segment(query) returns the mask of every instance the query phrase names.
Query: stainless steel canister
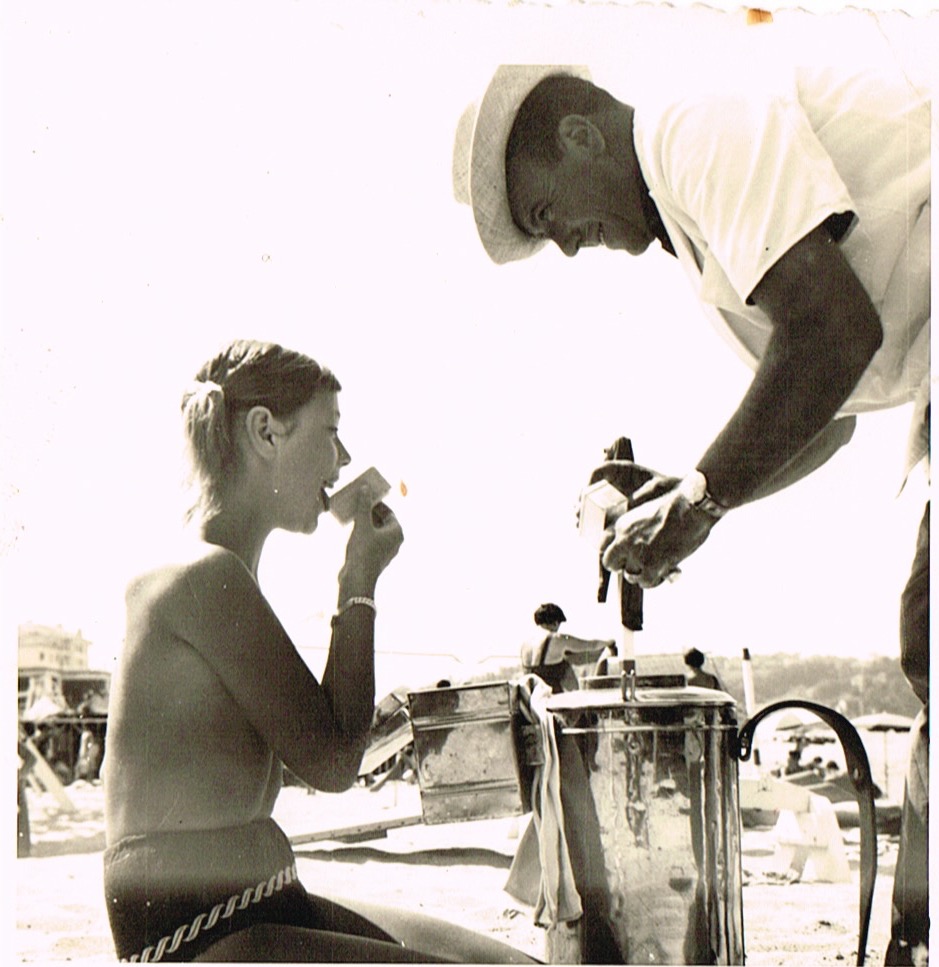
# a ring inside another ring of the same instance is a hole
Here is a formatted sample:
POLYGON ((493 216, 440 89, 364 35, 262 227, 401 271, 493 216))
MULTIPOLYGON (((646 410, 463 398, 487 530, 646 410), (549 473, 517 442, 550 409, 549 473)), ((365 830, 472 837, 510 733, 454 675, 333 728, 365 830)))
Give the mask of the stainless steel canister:
MULTIPOLYGON (((560 741, 577 742, 588 789, 577 808, 583 815, 564 817, 570 836, 586 828, 598 842, 586 845, 581 854, 596 857, 602 901, 586 904, 582 920, 549 931, 547 957, 550 962, 591 962, 586 953, 592 935, 608 934, 622 964, 732 964, 744 962, 735 703, 726 692, 701 688, 639 688, 626 699, 619 687, 558 694, 548 704, 559 723, 560 741)), ((571 799, 565 796, 565 811, 571 811, 571 799)))
POLYGON ((530 810, 531 771, 522 721, 518 713, 517 688, 506 680, 481 684, 429 689, 408 693, 424 824, 433 824, 521 815, 530 810))

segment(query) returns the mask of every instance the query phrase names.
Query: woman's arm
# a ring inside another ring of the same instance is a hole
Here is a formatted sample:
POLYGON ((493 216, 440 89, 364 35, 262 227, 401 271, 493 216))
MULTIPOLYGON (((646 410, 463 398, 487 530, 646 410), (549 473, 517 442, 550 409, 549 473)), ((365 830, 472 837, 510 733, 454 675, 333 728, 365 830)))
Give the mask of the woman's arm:
MULTIPOLYGON (((173 629, 203 656, 254 728, 281 761, 301 779, 324 791, 343 791, 355 781, 366 742, 374 705, 374 610, 355 604, 336 617, 322 685, 312 675, 247 569, 233 553, 217 547, 199 561, 188 567, 168 611, 177 627, 173 629)), ((340 575, 340 599, 344 603, 351 597, 372 597, 379 574, 397 551, 402 539, 400 525, 387 508, 381 523, 375 525, 367 508, 357 519, 347 547, 346 563, 340 575)))
POLYGON ((374 508, 366 500, 358 507, 353 530, 347 545, 345 561, 339 575, 339 591, 329 654, 323 676, 323 688, 329 699, 335 721, 344 735, 360 737, 358 753, 354 763, 343 764, 357 771, 374 713, 375 682, 374 673, 374 627, 376 616, 374 597, 378 577, 397 552, 403 539, 400 525, 391 510, 383 503, 374 508))
POLYGON ((187 641, 207 662, 249 722, 273 752, 297 777, 323 791, 342 791, 356 779, 348 765, 362 745, 362 737, 344 731, 333 712, 328 695, 310 671, 246 568, 235 555, 219 547, 187 569, 170 610, 179 636, 187 641))

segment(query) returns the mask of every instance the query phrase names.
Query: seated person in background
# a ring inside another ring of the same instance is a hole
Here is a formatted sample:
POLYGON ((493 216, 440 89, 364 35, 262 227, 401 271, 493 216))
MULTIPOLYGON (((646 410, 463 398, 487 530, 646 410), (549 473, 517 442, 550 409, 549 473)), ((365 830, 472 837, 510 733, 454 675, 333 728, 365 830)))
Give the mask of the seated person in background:
POLYGON ((505 945, 418 914, 309 895, 300 880, 289 839, 271 817, 286 767, 303 782, 323 791, 342 792, 355 784, 374 711, 374 594, 379 577, 397 553, 403 538, 397 518, 384 503, 372 508, 366 487, 360 492, 338 584, 329 650, 321 681, 312 675, 258 586, 258 566, 267 536, 276 528, 311 535, 329 504, 328 493, 351 458, 339 438, 338 380, 311 358, 272 344, 237 340, 202 367, 182 398, 182 416, 200 500, 191 513, 199 528, 167 558, 131 582, 127 592, 127 632, 111 695, 106 759, 104 884, 110 925, 119 958, 144 961, 523 962, 529 959, 505 945))
POLYGON ((692 648, 684 654, 684 662, 689 670, 686 674, 686 685, 723 690, 723 686, 717 676, 703 670, 705 655, 696 648, 692 648))
POLYGON ((785 774, 789 775, 804 771, 805 767, 801 761, 801 757, 804 745, 803 740, 796 738, 794 747, 789 750, 785 768, 785 774))
POLYGON ((611 640, 582 639, 571 635, 559 633, 558 629, 567 618, 558 604, 548 603, 540 606, 534 613, 534 620, 538 627, 547 631, 546 635, 534 644, 528 643, 522 646, 521 658, 524 671, 538 676, 556 693, 579 689, 578 678, 568 659, 578 656, 579 663, 598 660, 605 651, 609 655, 616 655, 615 641, 611 640))

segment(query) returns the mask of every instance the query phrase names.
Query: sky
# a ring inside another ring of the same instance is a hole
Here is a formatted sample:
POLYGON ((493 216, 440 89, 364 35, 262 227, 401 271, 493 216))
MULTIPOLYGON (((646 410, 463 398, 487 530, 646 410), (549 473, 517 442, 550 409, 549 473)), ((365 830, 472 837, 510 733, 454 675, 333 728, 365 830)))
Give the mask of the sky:
MULTIPOLYGON (((123 633, 123 589, 130 577, 172 553, 183 510, 179 400, 182 389, 206 358, 235 336, 271 339, 308 353, 338 373, 343 438, 354 459, 342 480, 374 463, 395 486, 389 501, 402 521, 406 543, 379 585, 376 643, 379 689, 469 675, 485 660, 512 662, 533 631, 532 612, 544 600, 563 605, 571 634, 618 637, 618 611, 596 603, 596 551, 577 535, 573 508, 605 448, 620 434, 632 438, 637 461, 677 475, 691 469, 742 397, 752 375, 711 328, 678 265, 658 250, 637 258, 596 249, 569 260, 552 248, 525 262, 497 268, 478 243, 470 210, 453 199, 450 162, 457 119, 500 62, 589 63, 598 81, 628 102, 665 76, 693 81, 694 58, 724 57, 750 35, 741 11, 579 4, 213 2, 5 3, 3 71, 2 369, 2 629, 12 657, 18 623, 59 624, 92 640, 92 666, 113 672, 123 633)), ((863 417, 851 446, 799 487, 730 514, 685 566, 679 581, 647 593, 637 655, 681 651, 693 645, 723 660, 778 651, 859 656, 897 654, 897 608, 928 486, 915 476, 899 496, 909 408, 863 417)), ((261 561, 261 586, 314 672, 322 669, 347 530, 325 518, 313 538, 275 533, 261 561)), ((780 11, 772 27, 813 43, 885 44, 921 60, 935 38, 936 19, 853 13, 823 17, 780 11)))

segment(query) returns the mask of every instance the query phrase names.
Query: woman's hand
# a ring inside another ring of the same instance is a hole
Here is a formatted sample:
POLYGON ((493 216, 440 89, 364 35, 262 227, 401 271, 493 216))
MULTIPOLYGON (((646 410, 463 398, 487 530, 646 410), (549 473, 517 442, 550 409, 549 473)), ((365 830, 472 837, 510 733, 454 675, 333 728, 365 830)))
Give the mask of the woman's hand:
POLYGON ((397 553, 403 540, 402 528, 392 510, 382 502, 372 507, 369 487, 365 483, 358 494, 352 532, 347 543, 345 561, 339 575, 340 593, 340 603, 352 596, 373 596, 377 579, 397 553))

